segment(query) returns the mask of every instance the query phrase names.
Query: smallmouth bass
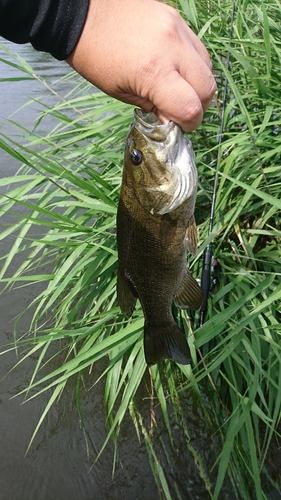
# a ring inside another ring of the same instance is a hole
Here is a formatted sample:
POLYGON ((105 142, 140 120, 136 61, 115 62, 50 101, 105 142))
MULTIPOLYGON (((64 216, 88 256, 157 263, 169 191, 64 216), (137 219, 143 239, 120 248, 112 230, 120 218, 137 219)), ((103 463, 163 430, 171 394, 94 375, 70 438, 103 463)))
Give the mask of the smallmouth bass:
POLYGON ((197 186, 197 174, 191 142, 184 136, 180 127, 172 122, 163 125, 154 114, 135 109, 133 122, 128 133, 125 147, 123 176, 117 214, 117 241, 119 265, 117 279, 117 300, 124 316, 128 318, 132 315, 137 299, 139 299, 144 313, 144 351, 147 364, 152 365, 165 358, 187 365, 190 361, 190 351, 184 334, 176 323, 172 313, 172 301, 180 308, 199 309, 203 298, 201 289, 188 270, 186 259, 187 250, 194 255, 197 250, 197 232, 194 215, 197 186))

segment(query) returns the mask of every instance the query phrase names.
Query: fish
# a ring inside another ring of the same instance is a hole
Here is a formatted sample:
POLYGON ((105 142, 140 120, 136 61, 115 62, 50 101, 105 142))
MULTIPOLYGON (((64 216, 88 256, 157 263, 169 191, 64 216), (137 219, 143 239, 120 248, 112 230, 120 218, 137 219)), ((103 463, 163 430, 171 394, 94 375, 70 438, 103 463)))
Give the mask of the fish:
POLYGON ((163 124, 154 113, 137 108, 125 142, 124 165, 117 214, 117 238, 118 260, 117 283, 117 301, 125 318, 131 318, 138 298, 144 312, 144 355, 148 366, 154 365, 162 359, 168 359, 180 364, 190 364, 190 351, 185 335, 175 321, 172 311, 173 302, 179 308, 199 309, 203 299, 202 291, 187 266, 187 250, 195 256, 197 249, 197 231, 194 215, 198 178, 191 141, 185 136, 179 125, 171 121, 163 124))

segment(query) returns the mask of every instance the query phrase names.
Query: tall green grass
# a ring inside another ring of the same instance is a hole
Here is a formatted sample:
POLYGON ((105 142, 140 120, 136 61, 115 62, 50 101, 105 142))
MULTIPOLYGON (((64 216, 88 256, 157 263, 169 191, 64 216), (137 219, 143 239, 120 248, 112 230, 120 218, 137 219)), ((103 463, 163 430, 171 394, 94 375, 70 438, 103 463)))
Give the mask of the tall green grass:
MULTIPOLYGON (((268 482, 278 489, 277 479, 268 473, 267 456, 276 439, 279 444, 281 397, 280 306, 281 292, 280 213, 281 131, 280 126, 281 4, 279 0, 240 0, 236 2, 231 44, 229 38, 233 2, 178 0, 176 5, 205 43, 211 55, 218 84, 217 103, 207 111, 203 125, 191 137, 197 158, 199 182, 196 210, 200 245, 197 257, 189 260, 194 276, 201 276, 203 251, 211 240, 219 270, 209 298, 206 322, 200 327, 198 314, 178 312, 178 318, 187 333, 192 355, 192 366, 175 366, 166 361, 149 371, 166 429, 172 443, 174 439, 174 421, 180 426, 211 499, 218 499, 227 480, 232 482, 233 497, 265 499, 268 482), (218 445, 213 471, 206 469, 203 450, 191 445, 188 435, 188 418, 182 409, 183 398, 192 389, 207 421, 212 423, 218 445), (218 186, 214 226, 210 236, 208 230, 214 177, 218 166, 218 186), (228 82, 222 148, 218 147, 225 77, 228 82), (225 67, 229 52, 230 66, 225 67)), ((0 147, 22 164, 17 176, 1 180, 1 187, 8 187, 0 202, 0 216, 9 213, 18 214, 17 222, 1 231, 0 240, 13 237, 12 250, 1 260, 0 281, 8 287, 46 282, 45 290, 29 305, 35 310, 29 332, 21 339, 15 338, 16 349, 27 345, 31 347, 23 357, 36 353, 38 361, 29 385, 25 391, 27 399, 52 387, 52 395, 34 432, 34 437, 52 404, 56 401, 71 376, 77 377, 77 407, 80 412, 79 397, 83 372, 106 355, 109 364, 100 377, 105 379, 104 401, 109 425, 108 441, 112 436, 118 445, 118 433, 125 413, 129 410, 140 437, 145 439, 155 478, 164 498, 181 498, 181 493, 170 483, 153 436, 135 399, 136 393, 146 371, 142 343, 143 316, 139 307, 131 320, 125 322, 116 303, 116 279, 117 259, 115 229, 115 217, 121 178, 124 141, 132 116, 131 108, 91 89, 88 84, 77 79, 77 87, 54 107, 43 109, 37 124, 50 115, 56 126, 45 138, 37 133, 37 126, 31 131, 21 129, 26 144, 20 146, 10 138, 0 135, 0 147), (46 376, 41 377, 40 370, 48 358, 50 347, 55 340, 65 352, 65 362, 46 376), (12 276, 9 266, 21 252, 25 258, 12 276), (40 236, 34 236, 34 227, 43 228, 40 236), (40 270, 50 268, 48 275, 40 270), (29 397, 30 388, 37 388, 29 397)), ((29 78, 34 71, 21 61, 14 61, 7 53, 6 64, 15 64, 29 78)), ((173 469, 172 461, 168 461, 168 467, 173 469)))

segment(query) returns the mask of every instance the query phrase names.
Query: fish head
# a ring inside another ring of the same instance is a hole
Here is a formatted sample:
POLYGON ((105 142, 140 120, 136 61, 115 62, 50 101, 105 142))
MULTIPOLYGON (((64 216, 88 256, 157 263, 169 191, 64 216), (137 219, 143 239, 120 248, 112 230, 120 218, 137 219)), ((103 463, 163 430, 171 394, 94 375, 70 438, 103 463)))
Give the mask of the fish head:
POLYGON ((163 124, 154 113, 148 113, 140 109, 135 109, 134 120, 131 126, 127 137, 125 151, 124 172, 127 185, 133 190, 134 194, 143 207, 153 214, 162 214, 170 212, 179 206, 189 197, 196 196, 197 182, 197 174, 191 142, 185 137, 179 125, 171 121, 163 124))

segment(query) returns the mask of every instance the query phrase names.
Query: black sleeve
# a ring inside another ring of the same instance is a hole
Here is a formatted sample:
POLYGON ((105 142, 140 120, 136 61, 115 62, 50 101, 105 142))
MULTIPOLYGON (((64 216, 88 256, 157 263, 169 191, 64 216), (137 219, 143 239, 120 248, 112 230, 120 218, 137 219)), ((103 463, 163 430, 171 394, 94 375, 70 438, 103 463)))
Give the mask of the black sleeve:
POLYGON ((34 48, 40 51, 48 52, 56 58, 60 60, 66 59, 71 53, 78 41, 84 25, 88 9, 89 0, 0 0, 0 36, 19 44, 30 42, 34 48))

